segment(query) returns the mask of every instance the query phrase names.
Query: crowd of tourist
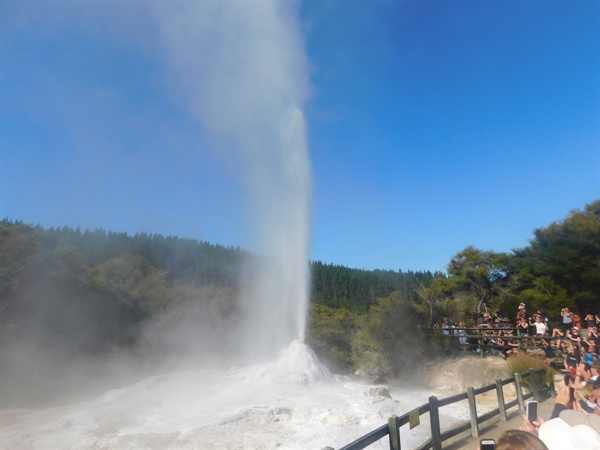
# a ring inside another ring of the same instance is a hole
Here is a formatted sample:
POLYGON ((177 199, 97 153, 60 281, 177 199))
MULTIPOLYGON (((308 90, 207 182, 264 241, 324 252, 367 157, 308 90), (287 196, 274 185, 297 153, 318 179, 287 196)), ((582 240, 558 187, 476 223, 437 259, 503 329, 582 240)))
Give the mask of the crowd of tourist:
POLYGON ((587 371, 579 368, 574 378, 568 375, 559 383, 554 407, 551 416, 545 420, 541 416, 532 422, 524 415, 522 424, 518 430, 509 430, 503 433, 498 440, 495 450, 600 450, 600 360, 596 359, 587 371))
POLYGON ((598 326, 600 326, 600 315, 589 312, 583 317, 566 307, 561 310, 560 321, 552 327, 545 312, 539 308, 532 314, 528 314, 525 303, 521 303, 514 317, 510 318, 501 312, 482 312, 474 318, 475 326, 467 327, 464 322, 453 324, 446 320, 441 323, 434 324, 434 328, 441 328, 444 335, 456 336, 453 343, 464 351, 488 351, 495 352, 506 358, 513 354, 529 351, 541 355, 546 363, 564 367, 574 375, 580 363, 589 366, 599 355, 600 341, 598 335, 598 326))
POLYGON ((453 325, 446 321, 436 325, 451 340, 456 336, 458 346, 465 350, 472 349, 482 351, 487 348, 498 352, 506 358, 511 354, 528 351, 541 355, 545 362, 563 370, 564 378, 558 385, 555 405, 550 417, 530 421, 526 415, 519 430, 509 430, 502 435, 496 444, 496 450, 600 450, 600 365, 598 327, 600 323, 600 315, 589 312, 582 316, 566 307, 561 310, 560 320, 552 327, 542 309, 528 315, 526 305, 521 302, 514 317, 507 317, 501 312, 479 314, 474 320, 475 326, 468 328, 463 322, 453 325))

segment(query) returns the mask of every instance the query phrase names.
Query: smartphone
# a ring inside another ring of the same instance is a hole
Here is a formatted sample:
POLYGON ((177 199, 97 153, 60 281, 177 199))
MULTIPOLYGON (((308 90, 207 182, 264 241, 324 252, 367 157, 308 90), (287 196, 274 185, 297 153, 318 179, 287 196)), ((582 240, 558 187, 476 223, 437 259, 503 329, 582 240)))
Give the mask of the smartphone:
POLYGON ((482 439, 480 442, 480 450, 496 450, 496 443, 494 439, 482 439))
POLYGON ((536 401, 529 401, 526 406, 527 412, 527 416, 530 422, 537 421, 538 415, 538 402, 536 401))
POLYGON ((566 374, 568 375, 564 375, 564 380, 565 386, 569 386, 570 384, 570 375, 566 374))

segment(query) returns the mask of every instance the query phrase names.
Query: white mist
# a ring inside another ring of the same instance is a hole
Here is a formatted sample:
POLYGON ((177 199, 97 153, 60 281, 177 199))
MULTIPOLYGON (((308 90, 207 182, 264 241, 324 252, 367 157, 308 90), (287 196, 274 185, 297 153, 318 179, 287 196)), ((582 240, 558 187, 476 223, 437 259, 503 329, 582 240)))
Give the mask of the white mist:
POLYGON ((250 247, 262 256, 259 260, 254 259, 246 265, 241 303, 243 308, 242 349, 251 361, 274 359, 295 338, 303 342, 309 292, 309 260, 311 177, 305 124, 302 109, 308 97, 307 59, 304 50, 295 2, 259 2, 191 2, 159 3, 155 5, 155 14, 166 53, 173 68, 173 80, 176 92, 197 119, 201 127, 212 137, 215 146, 234 153, 241 166, 247 193, 246 201, 250 247))

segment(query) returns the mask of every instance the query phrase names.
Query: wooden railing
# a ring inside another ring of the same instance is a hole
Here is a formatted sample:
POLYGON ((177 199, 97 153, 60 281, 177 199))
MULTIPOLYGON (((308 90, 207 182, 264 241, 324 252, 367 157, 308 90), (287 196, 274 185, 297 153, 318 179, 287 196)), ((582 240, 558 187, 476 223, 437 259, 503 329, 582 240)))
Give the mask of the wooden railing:
MULTIPOLYGON (((407 424, 411 424, 411 428, 419 424, 421 415, 429 413, 431 433, 431 437, 416 450, 441 450, 443 442, 464 432, 470 430, 472 436, 479 437, 479 424, 499 415, 502 421, 507 421, 507 410, 515 406, 521 410, 525 410, 525 400, 533 397, 536 401, 540 401, 550 395, 554 395, 554 387, 552 382, 548 387, 543 381, 546 377, 546 369, 531 370, 506 379, 497 379, 494 384, 475 389, 470 386, 465 393, 442 399, 431 395, 428 402, 401 416, 393 416, 389 418, 387 423, 356 440, 340 448, 339 450, 362 450, 388 435, 390 450, 400 450, 400 429, 407 424), (439 409, 463 400, 468 400, 470 420, 458 424, 449 429, 442 432, 440 425, 439 409), (497 394, 498 407, 481 415, 477 414, 476 396, 495 389, 497 394), (516 399, 506 402, 503 387, 514 382, 517 395, 516 399), (523 383, 528 377, 531 388, 525 394, 523 391, 523 383)), ((324 449, 333 450, 332 446, 324 449)))
POLYGON ((509 346, 492 343, 495 340, 510 340, 519 342, 518 350, 523 351, 541 349, 541 340, 543 339, 549 342, 553 351, 558 350, 554 345, 555 341, 552 336, 548 334, 541 336, 521 335, 520 329, 512 327, 502 328, 476 327, 478 328, 449 328, 445 329, 439 328, 427 329, 427 339, 430 344, 433 340, 437 340, 437 344, 441 346, 443 341, 443 347, 447 351, 451 351, 454 358, 463 347, 472 350, 476 350, 481 358, 494 352, 497 354, 503 350, 507 350, 509 346), (497 331, 513 331, 514 335, 509 336, 505 335, 497 336, 497 331), (460 337, 467 338, 467 343, 463 344, 459 343, 460 337), (463 330, 468 333, 464 335, 456 334, 459 330, 463 330), (537 346, 529 345, 530 342, 536 341, 537 346), (488 340, 484 344, 482 340, 488 340))

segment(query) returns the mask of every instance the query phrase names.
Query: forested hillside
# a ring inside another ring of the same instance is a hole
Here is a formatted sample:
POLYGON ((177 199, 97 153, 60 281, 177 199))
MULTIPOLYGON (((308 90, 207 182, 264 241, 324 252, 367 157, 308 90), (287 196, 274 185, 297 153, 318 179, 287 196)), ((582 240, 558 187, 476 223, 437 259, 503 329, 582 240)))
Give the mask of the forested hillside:
MULTIPOLYGON (((221 355, 234 355, 237 347, 235 331, 241 315, 238 305, 243 264, 257 256, 238 248, 225 247, 179 237, 142 234, 130 235, 102 230, 51 229, 5 220, 0 223, 0 359, 16 358, 24 352, 9 345, 16 342, 46 349, 66 349, 69 355, 96 355, 119 348, 132 351, 139 356, 149 351, 156 355, 193 355, 207 362, 215 352, 221 355)), ((359 270, 315 261, 311 263, 312 280, 310 317, 306 340, 329 366, 340 371, 358 371, 373 379, 393 376, 401 371, 406 359, 421 353, 422 331, 443 319, 472 324, 478 310, 503 310, 510 317, 521 301, 531 309, 544 308, 552 321, 557 321, 560 309, 566 305, 582 314, 600 311, 600 203, 599 199, 579 211, 572 211, 565 220, 534 231, 529 246, 505 254, 468 247, 459 251, 449 262, 446 273, 359 270)))
MULTIPOLYGON (((96 354, 111 350, 115 347, 137 349, 141 341, 148 347, 149 342, 163 352, 181 352, 182 348, 199 352, 194 341, 211 342, 213 349, 235 353, 235 333, 229 331, 239 322, 238 295, 241 289, 241 272, 244 262, 257 256, 245 251, 178 237, 143 234, 130 235, 102 230, 82 230, 67 228, 46 228, 5 220, 0 223, 0 306, 1 342, 32 341, 46 340, 43 344, 66 348, 73 354, 96 354), (184 336, 173 339, 169 329, 176 328, 181 321, 188 321, 187 329, 194 329, 187 343, 184 336)), ((312 301, 325 307, 346 308, 354 315, 364 314, 383 297, 395 291, 403 291, 410 299, 416 283, 428 283, 434 276, 428 273, 359 270, 315 262, 312 266, 312 301)), ((314 344, 325 351, 329 344, 325 340, 314 344)), ((211 353, 207 350, 202 356, 206 358, 211 353)))
MULTIPOLYGON (((77 301, 85 302, 87 297, 100 299, 130 311, 131 319, 164 310, 172 302, 177 288, 185 285, 195 288, 220 288, 239 289, 241 267, 245 259, 256 256, 239 248, 225 247, 195 240, 168 236, 144 234, 130 235, 103 230, 83 231, 66 227, 59 229, 49 229, 6 220, 0 222, 0 309, 4 321, 26 302, 43 303, 38 297, 52 296, 52 289, 76 293, 77 301)), ((312 284, 312 301, 330 307, 345 307, 357 313, 363 313, 380 298, 394 291, 414 292, 417 283, 429 283, 433 277, 432 273, 357 270, 337 265, 327 265, 318 261, 311 264, 312 284)))

